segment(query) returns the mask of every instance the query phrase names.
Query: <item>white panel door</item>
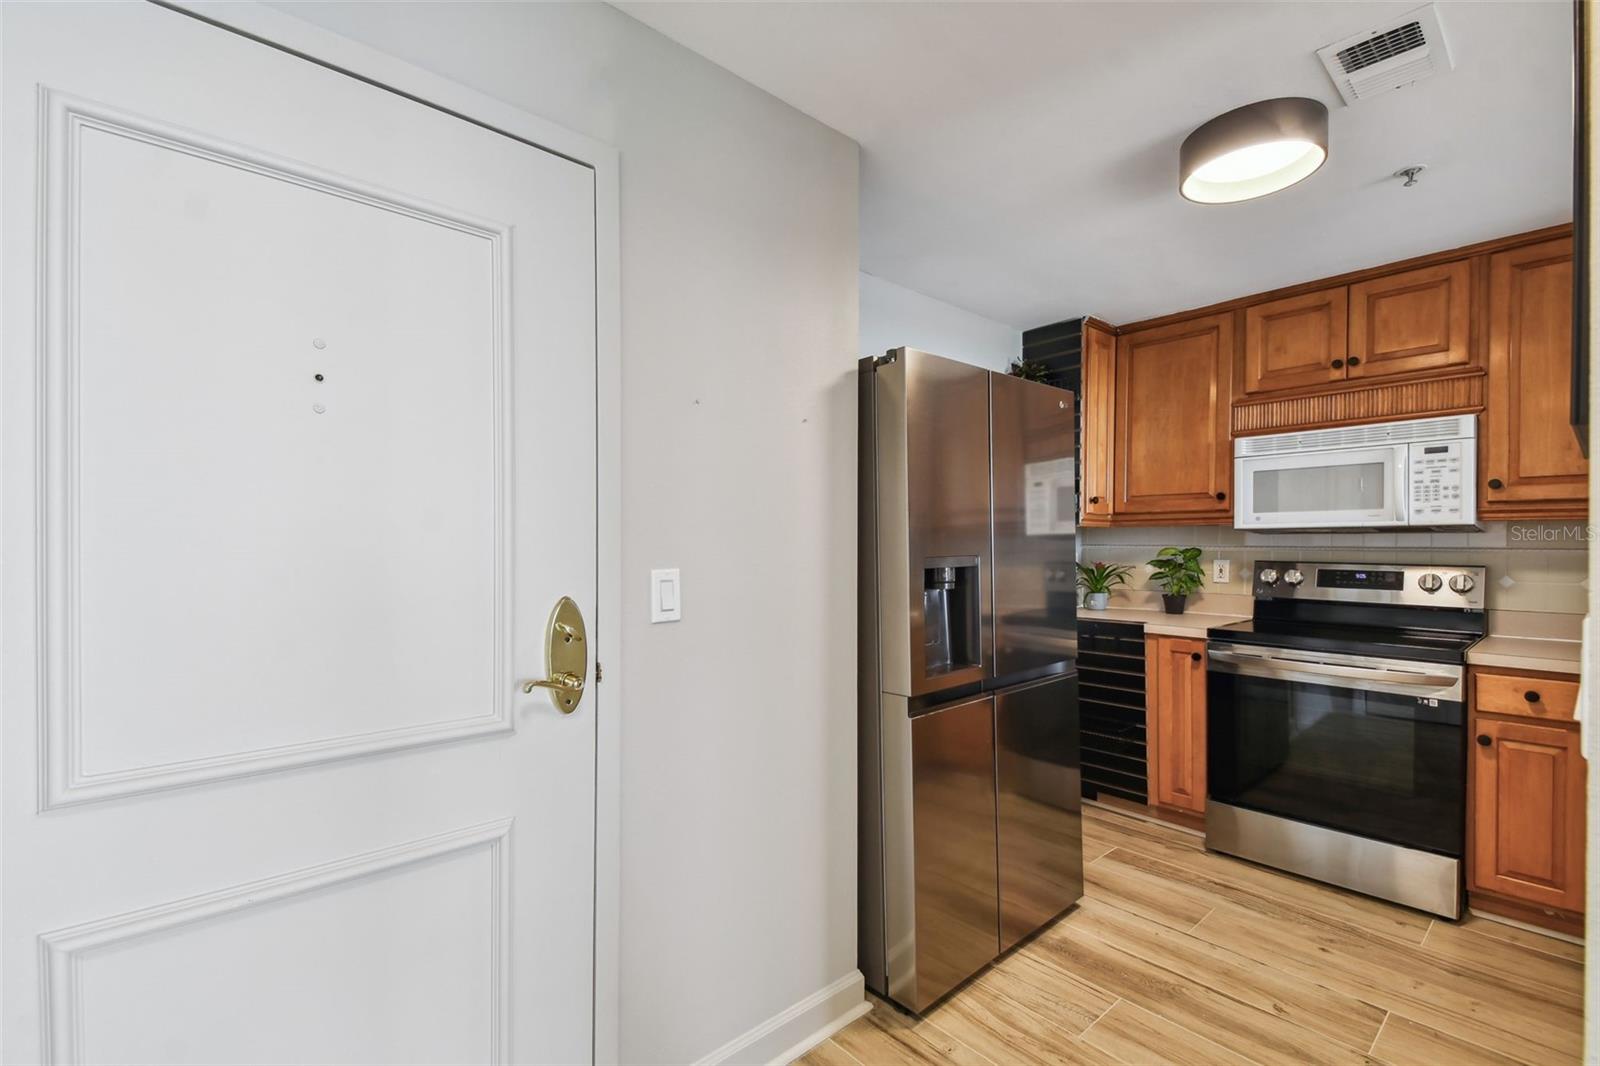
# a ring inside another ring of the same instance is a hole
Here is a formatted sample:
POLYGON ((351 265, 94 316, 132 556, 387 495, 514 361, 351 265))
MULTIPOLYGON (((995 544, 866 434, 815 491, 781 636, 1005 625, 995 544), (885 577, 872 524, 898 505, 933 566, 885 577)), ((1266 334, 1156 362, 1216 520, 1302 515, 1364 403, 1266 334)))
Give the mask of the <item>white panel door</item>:
POLYGON ((172 11, 141 3, 3 5, 3 593, 3 1049, 6 1062, 578 1062, 592 1057, 595 692, 567 716, 517 682, 545 675, 545 622, 564 594, 594 623, 596 564, 594 192, 587 167, 172 11))

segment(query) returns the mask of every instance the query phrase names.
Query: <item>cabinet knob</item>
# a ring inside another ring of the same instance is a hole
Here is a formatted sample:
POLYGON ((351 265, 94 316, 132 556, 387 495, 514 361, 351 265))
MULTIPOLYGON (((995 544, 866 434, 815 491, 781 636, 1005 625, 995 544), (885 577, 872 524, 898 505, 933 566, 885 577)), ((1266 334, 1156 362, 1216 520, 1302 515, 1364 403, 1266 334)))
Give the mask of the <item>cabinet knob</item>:
POLYGON ((1201 653, 1197 652, 1191 652, 1191 660, 1197 662, 1201 661, 1202 657, 1201 653))
POLYGON ((1097 495, 1088 497, 1091 504, 1098 504, 1100 501, 1100 497, 1097 495))
POLYGON ((1524 693, 1524 699, 1529 703, 1538 703, 1540 700, 1540 693, 1535 690, 1529 690, 1524 693))
POLYGON ((1343 359, 1335 358, 1331 364, 1332 368, 1337 369, 1343 368, 1345 364, 1343 359))
POLYGON ((1227 493, 1218 491, 1215 495, 1215 498, 1219 501, 1224 501, 1227 497, 1227 493))
POLYGON ((1503 488, 1504 484, 1502 480, 1497 478, 1492 478, 1487 481, 1488 488, 1497 490, 1503 488))
POLYGON ((1477 743, 1481 746, 1486 747, 1492 745, 1492 739, 1487 735, 1483 734, 1479 734, 1476 738, 1477 743))
POLYGON ((1348 365, 1352 367, 1359 365, 1361 361, 1359 357, 1351 356, 1348 360, 1348 365))

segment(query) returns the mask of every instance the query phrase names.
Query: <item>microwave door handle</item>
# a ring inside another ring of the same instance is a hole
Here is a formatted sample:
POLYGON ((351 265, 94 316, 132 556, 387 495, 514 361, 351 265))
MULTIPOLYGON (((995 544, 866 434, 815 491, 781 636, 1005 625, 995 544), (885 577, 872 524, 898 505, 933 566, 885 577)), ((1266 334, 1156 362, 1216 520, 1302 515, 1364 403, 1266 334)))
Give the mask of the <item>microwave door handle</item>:
POLYGON ((1396 449, 1396 470, 1400 473, 1393 479, 1395 495, 1395 520, 1397 524, 1409 524, 1408 504, 1410 493, 1410 482, 1412 471, 1409 445, 1398 445, 1396 449))
POLYGON ((1459 683, 1459 677, 1449 675, 1429 674, 1416 671, 1361 667, 1350 667, 1333 664, 1237 653, 1213 648, 1209 654, 1212 659, 1221 662, 1255 666, 1267 675, 1296 673, 1310 675, 1430 688, 1448 687, 1459 683))

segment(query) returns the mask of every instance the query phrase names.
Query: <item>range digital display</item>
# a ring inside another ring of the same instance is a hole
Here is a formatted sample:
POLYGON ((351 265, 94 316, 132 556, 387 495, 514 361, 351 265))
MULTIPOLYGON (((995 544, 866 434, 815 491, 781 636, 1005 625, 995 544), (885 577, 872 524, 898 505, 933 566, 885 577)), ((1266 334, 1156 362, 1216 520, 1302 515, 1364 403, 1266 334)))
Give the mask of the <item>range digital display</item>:
POLYGON ((1342 569, 1319 568, 1317 576, 1317 587, 1329 588, 1391 590, 1398 591, 1403 589, 1404 571, 1388 570, 1342 569))

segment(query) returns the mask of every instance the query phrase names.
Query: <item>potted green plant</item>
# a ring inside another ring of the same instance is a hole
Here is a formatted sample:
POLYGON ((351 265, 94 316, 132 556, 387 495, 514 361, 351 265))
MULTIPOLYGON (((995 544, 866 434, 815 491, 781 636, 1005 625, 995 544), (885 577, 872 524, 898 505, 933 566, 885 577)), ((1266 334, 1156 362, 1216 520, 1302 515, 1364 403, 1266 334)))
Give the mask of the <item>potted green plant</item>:
POLYGON ((1115 587, 1125 585, 1133 567, 1126 565, 1097 562, 1092 564, 1076 563, 1078 586, 1085 591, 1084 603, 1087 608, 1093 610, 1102 610, 1106 608, 1111 590, 1115 587))
POLYGON ((1199 590, 1203 586, 1204 577, 1200 562, 1202 549, 1198 547, 1163 547, 1148 564, 1154 571, 1152 580, 1163 588, 1162 599, 1166 613, 1179 614, 1184 612, 1188 595, 1199 590))
POLYGON ((1049 383, 1050 371, 1043 363, 1023 358, 1017 358, 1009 365, 1008 370, 1009 375, 1031 381, 1049 383))

